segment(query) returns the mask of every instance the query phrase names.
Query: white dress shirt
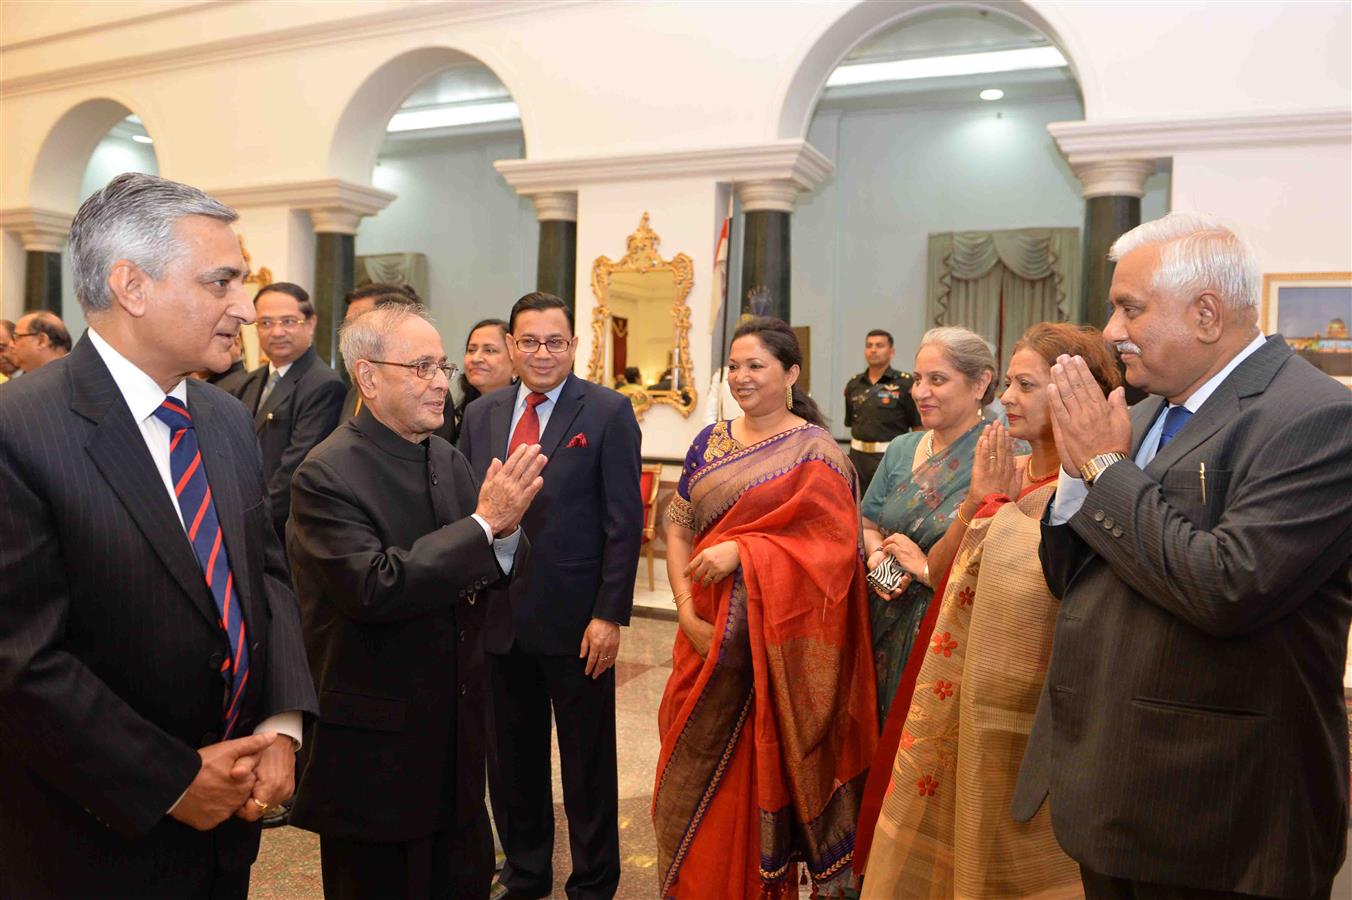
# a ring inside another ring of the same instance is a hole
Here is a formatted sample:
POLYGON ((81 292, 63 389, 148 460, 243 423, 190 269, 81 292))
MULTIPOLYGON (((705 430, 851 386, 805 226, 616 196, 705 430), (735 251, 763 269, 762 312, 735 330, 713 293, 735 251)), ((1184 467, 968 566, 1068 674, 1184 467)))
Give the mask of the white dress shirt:
MULTIPOLYGON (((160 475, 171 505, 183 523, 171 472, 170 453, 171 430, 153 414, 167 396, 152 378, 107 343, 92 326, 88 331, 91 341, 110 373, 140 430, 151 457, 160 475)), ((267 718, 255 728, 255 733, 275 732, 292 738, 298 750, 302 741, 302 717, 299 711, 283 711, 267 718)), ((188 407, 186 381, 181 381, 168 394, 188 407)))
MULTIPOLYGON (((1051 508, 1049 521, 1051 525, 1062 525, 1078 511, 1087 495, 1088 488, 1082 479, 1069 476, 1063 466, 1059 472, 1056 492, 1051 508)), ((1195 414, 1226 378, 1246 359, 1266 343, 1266 337, 1260 332, 1257 337, 1232 358, 1226 365, 1185 400, 1182 406, 1195 414)), ((1172 405, 1166 405, 1165 414, 1160 414, 1144 437, 1136 455, 1135 462, 1139 468, 1144 468, 1156 455, 1168 408, 1172 405)))

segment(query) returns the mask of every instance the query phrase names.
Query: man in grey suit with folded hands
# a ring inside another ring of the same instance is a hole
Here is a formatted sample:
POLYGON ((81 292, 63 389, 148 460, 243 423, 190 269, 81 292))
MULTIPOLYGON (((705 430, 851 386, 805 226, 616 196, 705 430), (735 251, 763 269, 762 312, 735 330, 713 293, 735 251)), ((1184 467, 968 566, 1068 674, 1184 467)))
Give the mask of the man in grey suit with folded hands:
POLYGON ((1048 584, 1062 601, 1048 673, 1013 801, 1014 818, 1027 821, 1047 798, 1057 840, 1079 864, 1089 898, 1327 897, 1345 854, 1349 788, 1348 728, 1342 683, 1352 601, 1352 394, 1292 352, 1278 334, 1265 339, 1258 329, 1260 280, 1252 255, 1231 231, 1201 215, 1175 213, 1127 232, 1113 247, 1112 315, 1104 335, 1122 354, 1128 382, 1152 395, 1128 412, 1120 388, 1105 401, 1079 357, 1058 360, 1048 394, 1064 468, 1043 528, 1042 561, 1048 584))

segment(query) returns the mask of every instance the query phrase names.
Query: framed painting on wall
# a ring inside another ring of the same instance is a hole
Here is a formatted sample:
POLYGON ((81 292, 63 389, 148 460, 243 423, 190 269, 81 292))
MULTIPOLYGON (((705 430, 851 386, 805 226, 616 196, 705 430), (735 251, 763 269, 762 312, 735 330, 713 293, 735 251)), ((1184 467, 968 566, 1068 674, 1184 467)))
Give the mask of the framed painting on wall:
POLYGON ((1322 273, 1274 273, 1263 276, 1262 324, 1265 334, 1281 333, 1294 350, 1317 368, 1352 389, 1352 292, 1352 272, 1326 272, 1322 273))

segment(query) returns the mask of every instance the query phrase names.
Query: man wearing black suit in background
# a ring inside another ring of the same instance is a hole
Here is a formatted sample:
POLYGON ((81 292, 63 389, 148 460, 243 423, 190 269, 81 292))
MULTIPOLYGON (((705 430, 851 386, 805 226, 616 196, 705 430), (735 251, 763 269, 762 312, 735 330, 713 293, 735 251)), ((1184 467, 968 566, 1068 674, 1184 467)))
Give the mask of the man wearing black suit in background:
POLYGON ((299 786, 291 823, 319 834, 325 896, 331 900, 377 897, 488 897, 493 873, 493 845, 484 799, 485 752, 482 624, 486 609, 498 601, 508 573, 525 562, 528 549, 517 524, 542 484, 538 446, 522 447, 506 465, 494 468, 478 488, 465 457, 433 433, 441 423, 451 373, 438 333, 419 305, 384 305, 343 326, 340 340, 345 363, 365 401, 362 409, 319 445, 295 473, 288 548, 322 709, 301 758, 299 786))
POLYGON ((77 292, 90 328, 71 353, 0 392, 0 713, 0 894, 17 897, 246 898, 262 811, 290 796, 303 715, 317 710, 282 549, 269 520, 259 453, 246 412, 236 400, 188 374, 228 367, 230 341, 255 315, 242 284, 246 266, 232 228, 236 213, 194 188, 146 175, 120 175, 81 205, 69 241, 77 292))
POLYGON ((639 489, 641 435, 628 397, 571 374, 577 344, 570 311, 558 297, 536 292, 519 299, 511 311, 509 343, 521 382, 478 399, 466 409, 459 445, 480 478, 515 445, 539 443, 547 459, 542 490, 521 522, 532 548, 525 573, 509 589, 510 603, 492 606, 485 627, 490 686, 490 785, 497 823, 507 858, 501 878, 511 896, 544 897, 551 891, 554 824, 550 763, 551 706, 556 721, 573 869, 565 887, 569 898, 611 898, 620 879, 614 666, 622 625, 629 624, 644 514, 639 489))
POLYGON ((285 539, 284 530, 289 511, 291 477, 305 456, 336 427, 346 390, 340 376, 319 358, 312 345, 317 321, 307 291, 296 285, 283 282, 263 286, 255 297, 260 344, 270 363, 255 370, 237 394, 254 416, 255 429, 262 452, 274 525, 280 538, 285 539))

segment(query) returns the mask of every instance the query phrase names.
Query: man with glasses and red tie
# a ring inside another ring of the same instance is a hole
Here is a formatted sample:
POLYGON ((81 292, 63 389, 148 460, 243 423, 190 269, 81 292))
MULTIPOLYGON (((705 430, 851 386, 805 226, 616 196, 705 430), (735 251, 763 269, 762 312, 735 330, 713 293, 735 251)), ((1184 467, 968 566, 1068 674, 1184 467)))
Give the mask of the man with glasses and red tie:
POLYGON ((506 860, 501 879, 510 896, 543 897, 551 893, 554 825, 550 764, 551 707, 558 730, 564 798, 573 863, 566 887, 569 898, 612 898, 620 878, 614 670, 622 626, 629 623, 642 531, 640 432, 628 397, 572 375, 576 347, 571 310, 556 296, 534 292, 519 299, 511 310, 509 343, 520 383, 486 395, 467 407, 459 443, 478 477, 520 445, 538 443, 547 459, 542 490, 521 522, 531 542, 531 558, 509 589, 509 602, 490 606, 485 627, 490 689, 490 790, 506 860))
POLYGON ((261 288, 255 298, 260 346, 270 361, 253 372, 237 394, 254 417, 254 423, 262 453, 273 522, 279 536, 284 538, 284 530, 289 511, 291 477, 305 456, 336 427, 347 390, 339 375, 319 358, 312 345, 317 320, 307 292, 298 285, 279 281, 261 288))
POLYGON ((231 224, 236 213, 192 187, 145 175, 120 175, 84 203, 73 221, 69 240, 77 294, 90 328, 68 356, 27 375, 0 394, 0 580, 6 586, 0 619, 0 893, 18 897, 245 898, 259 843, 258 818, 290 795, 303 720, 318 710, 281 547, 269 520, 259 453, 246 413, 234 398, 188 375, 229 366, 231 339, 255 314, 241 283, 248 271, 231 224))

